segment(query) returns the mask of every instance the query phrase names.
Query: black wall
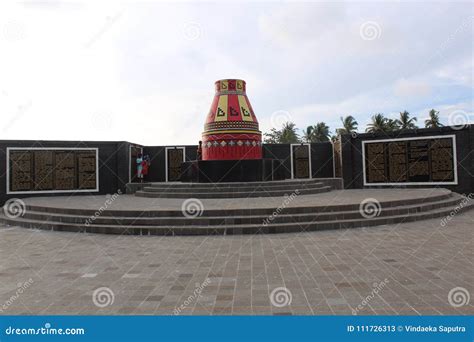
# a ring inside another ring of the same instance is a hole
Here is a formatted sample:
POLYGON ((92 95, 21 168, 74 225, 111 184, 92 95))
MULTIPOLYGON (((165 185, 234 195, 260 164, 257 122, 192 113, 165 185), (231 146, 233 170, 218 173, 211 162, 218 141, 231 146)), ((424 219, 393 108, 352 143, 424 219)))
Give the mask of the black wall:
MULTIPOLYGON (((331 142, 326 142, 322 143, 315 143, 311 144, 311 153, 312 177, 317 178, 324 178, 333 177, 333 151, 331 142)), ((151 182, 165 182, 165 146, 148 146, 144 148, 144 154, 148 154, 152 161, 148 177, 144 180, 151 182)), ((291 178, 291 167, 290 144, 263 144, 263 158, 278 159, 282 161, 285 178, 291 178)), ((191 161, 196 159, 197 149, 197 145, 186 145, 185 148, 186 161, 191 161)))
MULTIPOLYGON (((0 206, 9 198, 17 198, 37 196, 67 196, 93 194, 113 194, 120 190, 125 193, 125 184, 129 182, 130 172, 130 158, 130 145, 141 146, 127 142, 73 141, 26 141, 0 140, 0 206), (88 192, 46 193, 36 194, 32 193, 26 194, 6 194, 6 147, 44 147, 67 148, 82 147, 99 149, 99 192, 88 192)), ((333 152, 331 142, 311 144, 312 177, 321 178, 333 177, 333 152)), ((150 155, 151 163, 148 176, 144 180, 148 182, 161 182, 165 181, 165 146, 143 146, 143 153, 150 155)), ((263 144, 263 158, 278 159, 282 161, 283 174, 286 179, 291 178, 290 144, 263 144)), ((180 145, 185 147, 185 153, 186 161, 196 160, 197 145, 180 145)))
POLYGON ((77 195, 96 194, 113 194, 119 189, 125 191, 125 184, 128 183, 129 174, 128 163, 128 154, 130 142, 99 142, 89 141, 85 142, 79 141, 16 141, 0 140, 0 206, 9 198, 17 198, 39 196, 74 195, 74 192, 69 193, 15 194, 6 195, 6 175, 8 171, 6 168, 6 147, 32 147, 75 148, 99 148, 99 192, 78 192, 77 195))
POLYGON ((261 147, 263 147, 263 158, 275 159, 279 159, 282 163, 282 167, 284 174, 285 178, 287 179, 291 178, 291 167, 290 148, 290 144, 265 144, 261 147))
POLYGON ((327 178, 334 177, 333 147, 331 142, 324 142, 320 143, 311 143, 311 155, 312 177, 315 178, 327 178))
MULTIPOLYGON (((311 158, 312 178, 329 178, 334 177, 333 152, 332 142, 322 142, 320 143, 311 143, 311 158)), ((291 163, 290 144, 263 144, 263 158, 268 158, 279 159, 282 161, 285 174, 285 178, 291 178, 291 163)))
MULTIPOLYGON (((411 187, 416 188, 425 187, 438 187, 447 188, 453 191, 466 194, 474 192, 474 156, 473 152, 474 146, 474 125, 468 125, 461 129, 449 127, 421 129, 413 130, 406 130, 389 133, 380 133, 374 134, 370 133, 358 134, 356 136, 346 135, 342 135, 342 171, 344 182, 344 188, 363 188, 362 141, 385 139, 431 136, 456 135, 456 141, 458 185, 440 185, 436 186, 428 184, 424 185, 401 185, 396 187, 411 187)), ((370 188, 388 188, 388 186, 370 186, 370 188)))
MULTIPOLYGON (((164 182, 166 178, 165 173, 165 147, 175 147, 173 146, 147 146, 143 148, 143 150, 145 155, 148 154, 151 160, 151 165, 149 169, 149 173, 145 180, 145 181, 150 182, 164 182)), ((181 145, 178 147, 185 147, 185 157, 186 161, 191 161, 196 159, 197 151, 197 145, 181 145)))

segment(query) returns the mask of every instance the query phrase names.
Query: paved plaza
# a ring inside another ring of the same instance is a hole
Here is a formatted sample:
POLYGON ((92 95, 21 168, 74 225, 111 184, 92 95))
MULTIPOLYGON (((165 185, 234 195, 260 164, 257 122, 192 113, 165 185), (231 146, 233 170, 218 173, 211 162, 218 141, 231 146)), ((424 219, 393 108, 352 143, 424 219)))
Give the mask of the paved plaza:
POLYGON ((0 314, 82 314, 229 315, 296 315, 405 314, 409 315, 474 314, 473 300, 469 298, 474 292, 473 242, 474 210, 456 216, 445 227, 436 219, 386 226, 289 234, 261 235, 181 237, 120 236, 41 231, 15 227, 0 226, 0 314))

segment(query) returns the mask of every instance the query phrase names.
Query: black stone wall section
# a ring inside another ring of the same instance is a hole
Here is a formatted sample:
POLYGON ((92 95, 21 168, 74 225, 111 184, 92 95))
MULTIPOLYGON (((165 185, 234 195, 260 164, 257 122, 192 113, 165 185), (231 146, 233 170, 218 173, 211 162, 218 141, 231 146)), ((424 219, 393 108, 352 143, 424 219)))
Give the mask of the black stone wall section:
MULTIPOLYGON (((322 142, 320 143, 314 143, 310 144, 311 152, 311 160, 312 178, 329 178, 334 177, 333 152, 333 147, 331 142, 322 142)), ((285 176, 286 180, 291 178, 291 165, 290 144, 263 144, 263 158, 278 159, 282 161, 285 176)))
MULTIPOLYGON (((149 169, 149 173, 145 180, 145 181, 150 182, 165 182, 165 156, 165 147, 176 147, 174 146, 144 146, 143 151, 144 155, 149 154, 151 161, 151 166, 149 169)), ((197 145, 179 145, 179 147, 185 147, 185 158, 187 162, 191 161, 196 159, 197 151, 197 145)))
POLYGON ((291 179, 291 165, 290 148, 290 144, 265 144, 262 146, 263 150, 263 159, 279 159, 281 162, 281 169, 285 179, 291 179))
MULTIPOLYGON (((311 152, 312 178, 327 178, 334 177, 333 168, 333 152, 332 143, 328 142, 316 143, 311 144, 311 152)), ((144 154, 148 154, 152 161, 148 176, 146 179, 147 182, 165 182, 165 146, 145 146, 143 150, 144 154)), ((263 159, 278 159, 282 161, 283 174, 285 179, 291 179, 291 169, 290 144, 263 144, 263 159)), ((197 151, 197 145, 179 145, 185 147, 186 162, 192 161, 196 159, 197 151)))
POLYGON ((315 178, 327 178, 334 177, 333 147, 331 142, 324 142, 320 143, 311 143, 311 155, 312 177, 315 178))
MULTIPOLYGON (((91 194, 112 194, 120 190, 125 192, 125 186, 130 180, 130 146, 142 146, 144 154, 148 154, 152 160, 149 173, 145 180, 147 182, 165 182, 165 146, 143 146, 127 142, 75 141, 32 141, 0 140, 0 206, 9 198, 19 198, 35 196, 67 196, 91 194), (62 148, 99 148, 99 192, 89 192, 47 193, 35 194, 34 192, 26 194, 6 194, 6 147, 39 147, 62 148)), ((328 142, 311 144, 311 152, 312 174, 313 178, 328 178, 333 177, 333 153, 332 144, 328 142)), ((291 179, 290 144, 263 144, 263 158, 282 160, 282 164, 279 170, 283 179, 291 179)), ((180 145, 185 147, 185 157, 187 162, 195 160, 197 153, 197 145, 180 145)))
POLYGON ((279 160, 271 159, 245 159, 243 160, 205 160, 186 162, 181 165, 182 172, 181 179, 182 182, 216 183, 223 182, 251 182, 264 181, 281 180, 285 179, 279 160))
MULTIPOLYGON (((380 133, 375 134, 369 133, 358 134, 354 137, 350 135, 344 135, 341 137, 342 141, 342 174, 344 182, 344 188, 349 189, 357 189, 364 188, 363 181, 362 141, 401 138, 432 136, 456 135, 456 142, 458 185, 401 185, 395 187, 425 188, 430 187, 439 187, 446 188, 459 193, 465 194, 474 193, 474 125, 467 125, 462 128, 458 127, 453 127, 429 128, 413 130, 406 130, 384 134, 380 133)), ((389 188, 389 186, 366 186, 366 188, 389 188)))
POLYGON ((8 170, 6 170, 6 151, 7 147, 28 147, 73 148, 99 148, 99 192, 78 192, 77 195, 94 194, 112 194, 120 190, 125 191, 125 185, 129 180, 129 142, 66 141, 30 141, 26 140, 20 141, 4 140, 0 140, 0 206, 9 198, 18 198, 38 196, 76 195, 73 191, 70 193, 47 193, 37 194, 33 193, 25 194, 6 194, 7 185, 6 182, 6 175, 8 170))

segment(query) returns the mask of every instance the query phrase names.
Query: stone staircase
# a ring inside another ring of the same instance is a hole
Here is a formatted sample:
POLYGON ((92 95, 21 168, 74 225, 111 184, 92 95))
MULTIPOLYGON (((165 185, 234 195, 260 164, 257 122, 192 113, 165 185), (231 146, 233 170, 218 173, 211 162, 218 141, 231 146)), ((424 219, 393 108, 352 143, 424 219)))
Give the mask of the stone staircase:
MULTIPOLYGON (((276 206, 270 207, 213 208, 209 202, 193 199, 204 206, 190 215, 181 209, 181 200, 177 201, 173 209, 166 208, 160 209, 159 202, 155 209, 140 210, 136 208, 107 209, 92 221, 90 219, 97 211, 90 208, 78 208, 40 205, 25 201, 26 207, 22 216, 15 218, 9 218, 1 211, 0 220, 4 224, 24 227, 58 231, 137 235, 221 235, 282 233, 312 231, 328 229, 340 229, 401 223, 447 216, 454 212, 459 213, 473 207, 473 203, 460 195, 444 189, 439 189, 430 195, 408 199, 381 200, 377 205, 376 212, 367 213, 362 210, 359 202, 344 204, 333 203, 309 205, 305 204, 288 206, 282 209, 276 206)), ((298 199, 303 199, 310 196, 300 195, 298 199)), ((129 197, 127 201, 137 197, 124 195, 129 197)), ((348 191, 338 191, 343 195, 348 191)), ((303 203, 312 203, 310 199, 303 203)), ((230 193, 223 190, 222 193, 230 193)))
POLYGON ((300 195, 318 194, 330 191, 334 188, 341 188, 339 179, 307 179, 303 180, 292 180, 276 181, 236 183, 156 183, 146 184, 142 186, 130 185, 127 188, 127 193, 132 193, 135 188, 135 196, 151 198, 197 198, 201 199, 210 198, 238 198, 261 197, 278 197, 288 195, 295 192, 300 195))

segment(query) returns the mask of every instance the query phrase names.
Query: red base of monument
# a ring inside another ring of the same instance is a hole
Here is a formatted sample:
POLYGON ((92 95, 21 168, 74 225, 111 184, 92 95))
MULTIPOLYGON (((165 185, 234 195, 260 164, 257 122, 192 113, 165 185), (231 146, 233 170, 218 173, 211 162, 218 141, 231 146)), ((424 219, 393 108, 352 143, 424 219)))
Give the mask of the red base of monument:
POLYGON ((207 136, 202 145, 202 160, 230 160, 253 159, 262 159, 261 135, 257 134, 223 134, 221 135, 215 135, 207 136))

